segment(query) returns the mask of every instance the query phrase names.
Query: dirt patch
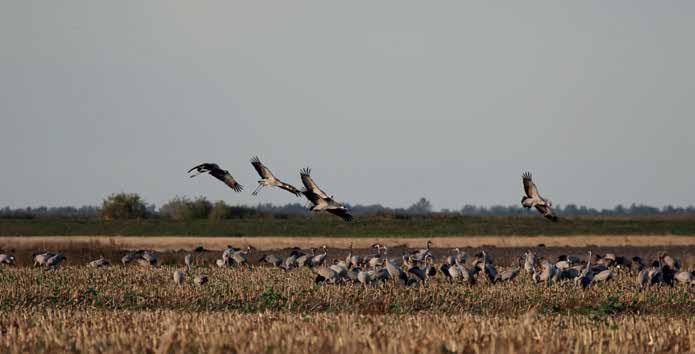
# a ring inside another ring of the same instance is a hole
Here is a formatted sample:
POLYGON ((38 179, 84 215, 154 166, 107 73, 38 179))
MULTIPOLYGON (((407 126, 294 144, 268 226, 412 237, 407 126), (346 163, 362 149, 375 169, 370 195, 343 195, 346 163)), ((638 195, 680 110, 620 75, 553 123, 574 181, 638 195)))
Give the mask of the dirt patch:
POLYGON ((535 247, 542 244, 548 247, 585 247, 589 246, 606 247, 617 247, 690 246, 695 245, 695 236, 538 236, 534 237, 498 236, 443 237, 421 238, 390 237, 360 238, 326 237, 194 237, 190 236, 176 237, 158 237, 118 236, 114 237, 94 236, 0 237, 0 248, 24 250, 64 248, 86 248, 149 249, 160 251, 168 251, 182 249, 192 249, 200 245, 209 250, 224 250, 229 244, 239 248, 250 244, 260 251, 296 247, 307 249, 324 245, 333 248, 347 249, 351 244, 356 248, 368 248, 376 242, 389 246, 401 246, 411 248, 423 248, 428 239, 433 242, 433 247, 440 248, 492 246, 496 247, 521 248, 535 247))

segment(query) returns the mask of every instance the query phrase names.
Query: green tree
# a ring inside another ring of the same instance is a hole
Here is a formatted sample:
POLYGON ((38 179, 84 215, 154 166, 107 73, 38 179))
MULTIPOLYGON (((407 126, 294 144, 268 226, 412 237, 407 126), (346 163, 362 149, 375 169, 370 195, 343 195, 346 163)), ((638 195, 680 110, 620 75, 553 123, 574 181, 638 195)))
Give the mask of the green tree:
POLYGON ((150 209, 140 196, 134 193, 116 193, 118 194, 113 194, 103 200, 101 212, 101 216, 105 219, 109 220, 118 219, 134 219, 147 218, 150 214, 150 209))
POLYGON ((232 210, 225 202, 220 200, 214 203, 211 210, 209 214, 209 219, 214 220, 219 220, 228 219, 232 218, 232 210))
POLYGON ((211 203, 204 197, 198 197, 194 200, 191 200, 185 197, 176 196, 165 204, 160 209, 160 214, 173 220, 182 220, 203 219, 208 218, 213 207, 211 203))

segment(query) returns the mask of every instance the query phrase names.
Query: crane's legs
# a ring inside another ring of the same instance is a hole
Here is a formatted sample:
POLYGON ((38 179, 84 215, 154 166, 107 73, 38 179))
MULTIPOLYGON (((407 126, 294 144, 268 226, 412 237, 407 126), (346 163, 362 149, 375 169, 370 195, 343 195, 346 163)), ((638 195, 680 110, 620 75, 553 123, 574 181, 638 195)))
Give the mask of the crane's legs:
POLYGON ((259 183, 258 187, 252 192, 252 195, 255 196, 259 193, 260 189, 265 185, 259 183))

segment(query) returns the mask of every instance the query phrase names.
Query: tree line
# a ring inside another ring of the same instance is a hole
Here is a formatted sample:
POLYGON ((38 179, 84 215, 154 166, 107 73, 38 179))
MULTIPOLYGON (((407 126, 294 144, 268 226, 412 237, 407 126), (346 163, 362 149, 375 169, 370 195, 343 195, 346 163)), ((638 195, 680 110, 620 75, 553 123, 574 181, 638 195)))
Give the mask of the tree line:
MULTIPOLYGON (((90 206, 74 207, 70 206, 54 207, 15 208, 5 207, 0 210, 0 218, 7 219, 62 218, 99 218, 108 220, 123 219, 139 219, 158 218, 174 220, 187 220, 200 219, 221 220, 226 219, 264 217, 287 218, 308 213, 306 205, 298 203, 290 203, 285 205, 259 204, 255 206, 237 205, 230 205, 221 200, 213 202, 204 197, 189 198, 177 196, 159 207, 145 202, 142 197, 134 193, 118 193, 106 197, 100 206, 90 206)), ((527 210, 518 205, 496 205, 487 207, 483 206, 467 205, 458 210, 445 209, 440 211, 434 211, 430 202, 424 196, 406 208, 390 208, 379 204, 367 205, 353 205, 349 206, 355 215, 407 216, 416 215, 429 216, 454 216, 458 215, 475 216, 537 216, 533 210, 527 210)), ((633 204, 629 206, 618 205, 611 209, 598 209, 572 204, 554 207, 560 215, 573 217, 640 216, 656 216, 695 215, 695 206, 682 207, 666 206, 661 208, 640 204, 633 204)))

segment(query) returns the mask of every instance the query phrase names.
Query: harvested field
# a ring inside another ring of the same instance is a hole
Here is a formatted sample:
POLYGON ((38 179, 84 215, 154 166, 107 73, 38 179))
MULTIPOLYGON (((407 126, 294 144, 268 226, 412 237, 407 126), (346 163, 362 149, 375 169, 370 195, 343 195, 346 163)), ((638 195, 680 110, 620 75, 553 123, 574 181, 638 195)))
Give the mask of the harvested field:
MULTIPOLYGON (((17 256, 17 265, 0 268, 0 331, 0 352, 254 352, 301 353, 309 352, 376 353, 428 352, 496 353, 609 352, 624 353, 647 352, 693 352, 695 348, 695 288, 686 286, 654 286, 643 291, 635 282, 635 272, 616 269, 614 279, 582 290, 569 280, 550 286, 535 284, 525 272, 510 283, 491 283, 481 276, 473 286, 450 282, 440 274, 422 286, 408 286, 395 282, 365 287, 358 284, 314 284, 315 272, 307 267, 286 272, 257 263, 262 254, 287 255, 292 241, 279 242, 277 238, 253 238, 248 241, 259 249, 249 255, 250 267, 220 268, 214 265, 224 244, 245 245, 239 238, 125 238, 100 240, 93 238, 3 238, 3 250, 17 256), (118 260, 130 249, 156 247, 159 267, 122 266, 118 260), (55 271, 31 267, 33 247, 63 252, 68 260, 55 271), (190 252, 195 256, 194 267, 180 287, 171 280, 174 270, 184 270, 183 257, 190 252), (103 255, 116 265, 96 270, 84 264, 103 255), (192 276, 206 274, 210 281, 204 286, 193 285, 192 276), (192 246, 205 245, 206 251, 192 253, 192 246)), ((539 256, 550 260, 563 253, 584 256, 587 250, 653 259, 663 251, 680 259, 685 270, 695 267, 695 245, 617 246, 532 247, 539 256)), ((492 256, 499 272, 514 266, 526 248, 489 244, 503 239, 486 237, 485 250, 492 256)), ((438 266, 454 244, 468 239, 435 238, 433 251, 438 266)), ((390 239, 389 254, 399 257, 406 250, 404 243, 421 249, 424 240, 390 239)), ((347 252, 339 241, 328 245, 328 259, 344 259, 347 252)), ((313 246, 336 239, 292 239, 297 244, 313 246)), ((355 254, 374 254, 367 244, 356 242, 355 254)), ((471 255, 479 247, 463 247, 471 255)), ((543 241, 565 243, 573 239, 543 241)))
POLYGON ((0 350, 11 352, 80 351, 111 353, 140 352, 281 353, 498 353, 551 353, 562 352, 585 353, 667 353, 690 352, 695 346, 694 319, 683 315, 677 318, 656 315, 638 316, 615 316, 596 318, 585 316, 539 315, 533 312, 518 318, 499 316, 425 314, 409 315, 366 315, 345 313, 337 314, 315 313, 302 315, 268 312, 253 314, 218 312, 181 312, 170 310, 145 311, 53 310, 26 311, 22 309, 0 319, 0 326, 6 328, 0 350))

